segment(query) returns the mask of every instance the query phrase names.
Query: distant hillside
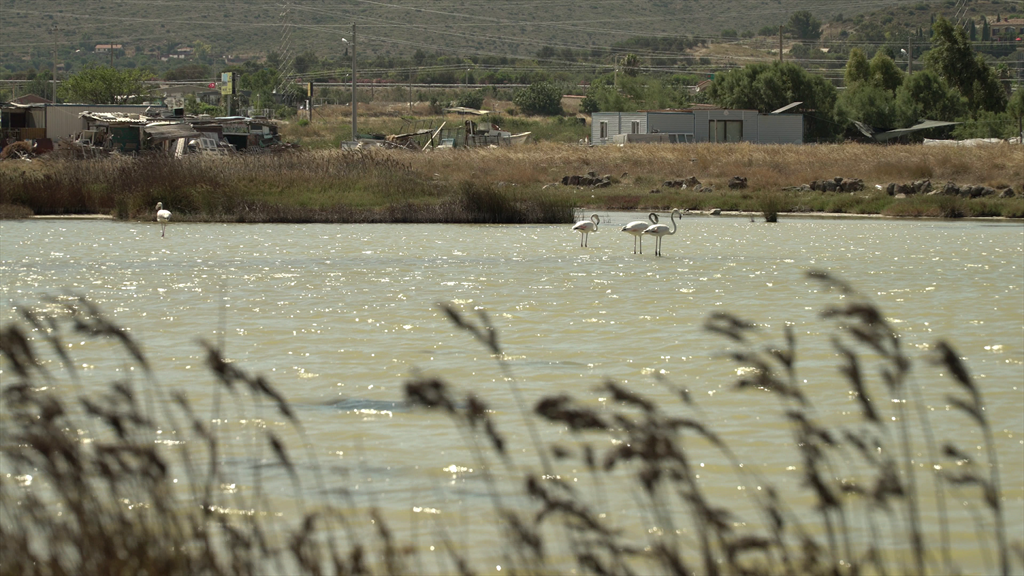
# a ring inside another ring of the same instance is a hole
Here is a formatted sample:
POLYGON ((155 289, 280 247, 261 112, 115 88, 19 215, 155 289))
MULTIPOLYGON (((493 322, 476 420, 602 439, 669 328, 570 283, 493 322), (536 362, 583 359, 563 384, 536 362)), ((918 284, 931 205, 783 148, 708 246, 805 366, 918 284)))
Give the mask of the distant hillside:
MULTIPOLYGON (((953 19, 993 15, 1024 17, 1022 2, 1015 0, 865 0, 854 2, 839 0, 511 0, 504 2, 471 2, 467 0, 347 0, 343 2, 312 0, 295 2, 259 0, 0 0, 0 65, 31 60, 41 64, 50 61, 55 38, 63 50, 93 52, 97 44, 122 44, 124 55, 148 54, 157 59, 176 52, 187 59, 199 51, 218 61, 236 61, 273 54, 285 62, 306 51, 337 60, 349 52, 353 23, 357 24, 358 51, 361 58, 377 57, 381 67, 388 67, 388 58, 407 60, 417 54, 446 54, 453 71, 465 57, 541 58, 546 66, 579 72, 585 61, 611 60, 605 50, 639 37, 664 37, 699 40, 708 45, 749 43, 748 50, 704 50, 705 58, 722 60, 724 67, 744 64, 748 59, 766 57, 777 46, 772 37, 752 38, 775 30, 797 11, 808 11, 824 25, 820 46, 857 41, 876 45, 898 41, 897 36, 928 28, 932 16, 942 14, 953 19)), ((663 56, 679 56, 678 51, 641 50, 636 51, 652 62, 663 56)))

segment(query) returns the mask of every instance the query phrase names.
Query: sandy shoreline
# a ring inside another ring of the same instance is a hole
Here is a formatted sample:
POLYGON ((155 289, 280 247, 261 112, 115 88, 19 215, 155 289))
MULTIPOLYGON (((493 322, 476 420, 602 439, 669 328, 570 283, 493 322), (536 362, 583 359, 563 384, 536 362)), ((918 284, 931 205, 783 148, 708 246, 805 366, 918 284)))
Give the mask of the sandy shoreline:
POLYGON ((115 220, 114 216, 102 214, 75 214, 73 215, 33 215, 27 218, 30 219, 48 219, 71 220, 115 220))

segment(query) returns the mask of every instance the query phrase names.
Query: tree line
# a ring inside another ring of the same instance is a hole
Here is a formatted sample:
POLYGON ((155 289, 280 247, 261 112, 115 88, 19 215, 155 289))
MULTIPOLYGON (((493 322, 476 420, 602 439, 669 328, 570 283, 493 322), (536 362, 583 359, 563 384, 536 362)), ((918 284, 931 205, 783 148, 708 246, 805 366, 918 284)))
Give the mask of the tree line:
MULTIPOLYGON (((691 89, 702 77, 694 74, 663 74, 644 66, 641 58, 631 51, 616 56, 613 67, 593 68, 581 110, 585 112, 683 108, 694 103, 710 103, 726 108, 753 109, 766 113, 794 102, 802 102, 794 111, 804 113, 807 140, 830 141, 857 134, 852 128, 854 120, 879 129, 906 127, 921 119, 960 122, 955 128, 937 128, 924 136, 985 137, 1008 137, 1017 134, 1024 111, 1024 89, 1010 90, 1005 68, 993 68, 971 43, 968 30, 940 17, 931 26, 929 48, 918 61, 919 70, 909 73, 902 70, 889 50, 878 49, 870 60, 861 48, 851 49, 843 67, 843 88, 793 62, 761 62, 714 74, 709 89, 695 95, 691 89)), ((300 67, 309 79, 327 78, 347 72, 348 63, 318 60, 315 54, 299 55, 291 62, 282 62, 280 55, 271 53, 263 63, 253 61, 223 69, 238 72, 240 89, 248 93, 248 100, 285 106, 305 98, 304 87, 293 80, 300 67)), ((110 67, 90 66, 61 84, 61 96, 66 102, 121 103, 147 94, 144 82, 152 75, 144 69, 116 70, 110 67)), ((523 76, 514 79, 530 87, 512 92, 512 100, 523 113, 545 115, 562 114, 560 100, 567 86, 577 81, 540 68, 532 68, 523 76)), ((202 63, 190 63, 167 72, 166 80, 191 80, 211 77, 210 67, 202 63)), ((617 49, 653 47, 659 50, 694 46, 688 41, 633 40, 617 49)), ((821 24, 797 14, 790 22, 795 34, 810 36, 821 24)), ((465 85, 493 79, 459 65, 442 71, 464 74, 465 85)), ((484 93, 466 88, 454 103, 478 108, 484 93)), ((430 71, 419 70, 409 81, 432 83, 443 78, 425 76, 430 71)), ((190 112, 213 112, 192 99, 190 112)), ((571 56, 542 48, 540 52, 552 58, 571 56)), ((426 64, 430 57, 418 50, 412 59, 426 64)), ((486 57, 500 67, 503 57, 486 57)))
POLYGON ((1024 86, 1011 92, 1011 84, 974 49, 966 30, 941 17, 933 24, 929 50, 922 57, 923 69, 912 73, 903 72, 887 51, 879 50, 870 61, 859 47, 851 50, 844 70, 844 89, 840 90, 830 81, 789 62, 756 63, 737 69, 716 74, 706 93, 695 98, 683 94, 669 83, 644 79, 627 65, 613 86, 605 76, 591 86, 583 105, 585 111, 620 111, 683 107, 695 101, 711 103, 725 108, 752 109, 767 113, 795 102, 802 103, 792 111, 804 113, 807 140, 830 141, 857 134, 852 121, 861 122, 877 129, 889 129, 909 126, 922 119, 959 122, 955 128, 938 128, 922 133, 918 137, 1010 137, 1019 135, 1021 119, 1024 115, 1024 86))

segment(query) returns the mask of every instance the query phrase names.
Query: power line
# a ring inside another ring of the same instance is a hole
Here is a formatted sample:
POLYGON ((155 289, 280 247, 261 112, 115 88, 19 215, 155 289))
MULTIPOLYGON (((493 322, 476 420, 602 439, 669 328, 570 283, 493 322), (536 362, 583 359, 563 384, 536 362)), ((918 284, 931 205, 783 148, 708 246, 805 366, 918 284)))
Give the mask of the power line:
MULTIPOLYGON (((500 27, 527 25, 559 31, 600 34, 606 39, 643 37, 644 33, 629 29, 634 25, 643 26, 657 17, 625 17, 614 20, 618 26, 611 28, 597 25, 609 22, 605 19, 582 19, 577 22, 542 22, 469 13, 452 2, 404 2, 400 5, 374 0, 356 0, 361 4, 384 10, 408 13, 429 13, 456 21, 457 25, 405 23, 362 15, 358 20, 362 29, 418 31, 425 40, 417 40, 410 35, 360 34, 364 43, 439 51, 435 37, 458 38, 461 44, 448 43, 443 50, 462 57, 507 57, 513 62, 543 62, 547 67, 531 69, 515 63, 516 70, 578 71, 612 67, 609 63, 516 55, 499 49, 485 50, 470 47, 467 41, 498 42, 517 47, 536 47, 539 41, 510 34, 476 33, 461 22, 484 22, 500 27)), ((131 15, 59 14, 80 19, 83 23, 105 21, 124 23, 160 23, 216 26, 220 28, 247 28, 280 27, 281 79, 278 87, 303 76, 294 71, 294 65, 298 50, 292 36, 298 31, 338 37, 345 32, 342 24, 316 23, 314 19, 295 23, 293 13, 334 18, 355 17, 357 9, 348 7, 323 8, 291 3, 285 4, 283 14, 281 3, 259 1, 237 2, 229 1, 216 3, 216 9, 261 10, 277 16, 274 22, 220 22, 194 18, 188 20, 135 17, 131 15)), ((643 67, 650 72, 681 73, 707 70, 691 63, 696 59, 712 63, 718 68, 735 66, 739 63, 768 60, 760 56, 712 54, 693 55, 655 49, 603 47, 587 46, 572 42, 543 41, 543 45, 585 53, 602 53, 606 55, 628 51, 649 59, 665 58, 680 61, 677 65, 654 65, 643 67)), ((809 69, 841 70, 844 63, 837 59, 819 58, 792 58, 795 62, 809 69), (835 63, 837 68, 810 68, 835 63)), ((151 0, 122 0, 122 4, 146 8, 179 6, 195 8, 195 3, 151 0)), ((828 40, 815 43, 827 47, 875 47, 892 43, 888 41, 867 41, 828 40)), ((802 7, 814 7, 822 3, 802 2, 787 2, 786 7, 769 7, 751 11, 755 14, 785 14, 802 7)), ((921 2, 917 0, 871 1, 844 3, 843 8, 888 6, 921 2)), ((412 74, 425 69, 406 67, 383 69, 367 68, 367 74, 412 74)), ((653 35, 660 38, 672 38, 722 43, 721 36, 653 35)), ((548 7, 571 7, 575 2, 553 0, 542 4, 548 7)), ((522 8, 541 5, 534 1, 512 2, 522 8)), ((724 16, 735 16, 739 12, 726 9, 717 11, 724 16)), ((603 6, 624 4, 613 0, 597 1, 603 6)), ((966 10, 966 0, 957 0, 957 11, 966 10)), ((341 74, 341 69, 334 71, 318 71, 318 75, 341 74)), ((25 10, 12 12, 19 14, 41 14, 25 10)))

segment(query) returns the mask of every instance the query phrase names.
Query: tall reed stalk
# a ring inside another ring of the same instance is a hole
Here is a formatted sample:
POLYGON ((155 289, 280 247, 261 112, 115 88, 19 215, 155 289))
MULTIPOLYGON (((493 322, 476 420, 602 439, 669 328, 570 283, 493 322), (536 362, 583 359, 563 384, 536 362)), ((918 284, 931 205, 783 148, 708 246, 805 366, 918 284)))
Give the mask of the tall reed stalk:
MULTIPOLYGON (((978 485, 982 503, 992 516, 991 529, 979 531, 978 550, 995 543, 1000 573, 1009 575, 1013 569, 1000 497, 998 462, 979 389, 949 344, 940 340, 934 361, 944 367, 969 397, 950 395, 946 400, 978 426, 986 446, 987 462, 977 463, 951 440, 939 448, 923 402, 907 384, 913 361, 902 349, 899 336, 876 306, 846 283, 824 272, 812 272, 808 277, 843 293, 845 304, 826 309, 821 317, 836 324, 832 343, 840 360, 841 379, 833 393, 855 397, 860 410, 860 425, 829 424, 833 416, 816 408, 797 378, 798 352, 794 330, 787 326, 783 345, 758 343, 756 324, 727 313, 712 313, 704 327, 736 346, 725 354, 737 363, 736 391, 773 395, 792 431, 792 444, 802 460, 803 492, 815 502, 817 521, 798 515, 768 480, 744 467, 726 440, 708 427, 706 415, 689 391, 662 378, 658 380, 681 400, 680 408, 660 403, 609 380, 597 392, 613 401, 607 410, 596 409, 564 392, 544 397, 534 404, 535 414, 576 438, 575 449, 562 444, 544 445, 531 435, 533 448, 589 472, 595 485, 613 481, 619 468, 624 468, 644 499, 640 505, 664 537, 647 537, 618 530, 604 519, 602 501, 586 499, 580 488, 558 481, 560 468, 525 474, 527 493, 538 503, 532 524, 518 528, 527 542, 553 524, 570 531, 577 571, 588 573, 821 574, 949 574, 961 571, 951 558, 945 486, 978 485), (754 511, 762 522, 752 522, 719 503, 707 491, 695 461, 709 458, 692 447, 698 438, 731 463, 737 476, 761 487, 754 497, 754 511), (938 536, 924 528, 918 469, 925 468, 936 487, 934 507, 939 517, 938 536), (902 542, 888 542, 881 527, 892 524, 893 507, 902 508, 903 527, 894 524, 888 533, 902 542), (698 540, 688 545, 674 536, 688 523, 698 540), (916 435, 928 445, 925 456, 915 454, 916 435), (867 363, 881 375, 876 382, 868 376, 867 363), (862 537, 860 526, 871 527, 862 537)), ((422 381, 407 383, 408 401, 429 408, 446 407, 455 420, 475 418, 469 410, 459 411, 448 386, 434 379, 430 384, 434 399, 425 400, 422 381)), ((485 314, 477 325, 446 306, 451 321, 500 356, 498 349, 487 343, 497 337, 485 314)), ((503 440, 494 443, 509 452, 503 440)))

